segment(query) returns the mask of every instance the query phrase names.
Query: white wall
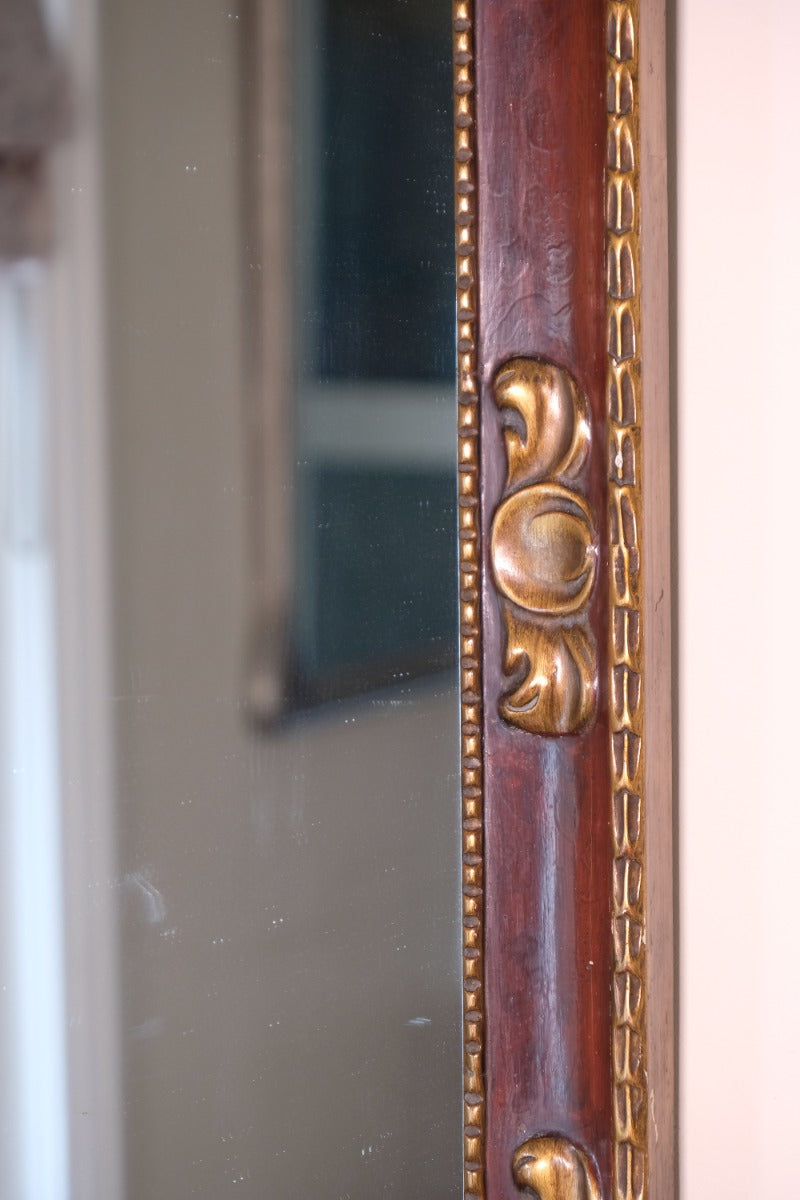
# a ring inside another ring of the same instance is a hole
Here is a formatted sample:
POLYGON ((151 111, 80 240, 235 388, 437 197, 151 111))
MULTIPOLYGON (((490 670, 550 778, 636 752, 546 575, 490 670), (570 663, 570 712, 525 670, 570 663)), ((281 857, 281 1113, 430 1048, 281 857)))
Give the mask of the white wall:
POLYGON ((682 0, 678 9, 678 345, 680 500, 681 1010, 682 1200, 800 1196, 793 1151, 798 1121, 800 959, 797 930, 796 847, 800 838, 800 787, 796 757, 797 603, 795 484, 800 433, 796 363, 800 245, 798 233, 800 88, 800 8, 794 0, 766 0, 757 8, 740 0, 682 0))

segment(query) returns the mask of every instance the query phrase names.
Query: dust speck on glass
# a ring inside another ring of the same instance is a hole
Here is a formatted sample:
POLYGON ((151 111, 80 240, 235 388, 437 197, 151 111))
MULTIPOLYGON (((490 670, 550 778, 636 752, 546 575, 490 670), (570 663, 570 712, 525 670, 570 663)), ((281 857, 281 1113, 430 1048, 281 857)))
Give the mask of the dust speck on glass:
POLYGON ((456 658, 456 559, 454 369, 451 59, 449 7, 418 0, 386 4, 385 0, 320 0, 318 42, 301 67, 295 105, 305 137, 298 139, 295 166, 302 194, 316 198, 296 230, 298 439, 296 592, 292 641, 292 689, 295 706, 314 704, 445 668, 456 658))

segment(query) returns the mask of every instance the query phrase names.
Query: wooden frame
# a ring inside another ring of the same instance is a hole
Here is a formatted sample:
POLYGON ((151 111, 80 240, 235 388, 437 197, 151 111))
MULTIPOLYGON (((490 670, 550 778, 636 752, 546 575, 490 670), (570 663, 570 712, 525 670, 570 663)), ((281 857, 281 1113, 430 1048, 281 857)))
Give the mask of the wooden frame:
POLYGON ((456 221, 458 302, 465 1061, 465 1194, 469 1200, 509 1200, 523 1192, 554 1200, 665 1200, 675 1192, 669 469, 667 336, 665 28, 662 0, 563 0, 559 5, 519 0, 456 0, 454 7, 456 221))

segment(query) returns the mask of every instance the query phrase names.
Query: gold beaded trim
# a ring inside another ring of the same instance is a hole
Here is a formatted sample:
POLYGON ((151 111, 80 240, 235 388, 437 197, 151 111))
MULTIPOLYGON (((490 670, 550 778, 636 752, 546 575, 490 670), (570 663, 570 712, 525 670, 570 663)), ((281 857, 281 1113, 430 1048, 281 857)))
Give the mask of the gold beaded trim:
POLYGON ((476 331, 476 213, 473 0, 456 0, 453 6, 455 122, 455 179, 458 352, 459 541, 461 672, 461 753, 462 777, 464 1056, 464 1200, 485 1200, 484 1161, 485 1114, 483 990, 483 800, 479 486, 478 459, 479 420, 476 331))

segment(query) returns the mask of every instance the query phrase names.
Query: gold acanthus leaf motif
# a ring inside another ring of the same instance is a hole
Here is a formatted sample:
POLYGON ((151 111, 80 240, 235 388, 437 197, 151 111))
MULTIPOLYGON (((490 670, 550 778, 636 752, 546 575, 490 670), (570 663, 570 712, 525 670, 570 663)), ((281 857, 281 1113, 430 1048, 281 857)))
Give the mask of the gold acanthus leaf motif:
POLYGON ((596 643, 586 621, 566 626, 559 622, 535 623, 525 616, 517 616, 508 605, 504 614, 506 631, 505 672, 518 681, 501 698, 499 712, 505 720, 533 734, 565 734, 578 732, 588 724, 595 712, 597 698, 596 643))
POLYGON ((586 398, 568 371, 544 359, 516 357, 500 367, 494 382, 494 397, 504 416, 503 431, 508 463, 508 483, 492 521, 490 551, 493 579, 500 594, 506 634, 505 668, 512 685, 501 697, 498 708, 502 719, 530 733, 552 735, 577 733, 588 725, 595 713, 597 700, 597 646, 588 623, 588 607, 597 571, 596 535, 592 509, 575 484, 590 450, 591 435, 586 398))
POLYGON ((501 410, 511 410, 521 417, 522 431, 512 415, 507 415, 504 431, 508 468, 507 488, 511 489, 523 483, 546 478, 568 481, 576 476, 584 464, 590 448, 590 427, 586 399, 569 373, 544 359, 532 357, 517 357, 507 361, 500 369, 495 379, 494 390, 495 401, 501 410))
POLYGON ((517 1188, 542 1200, 602 1200, 601 1193, 594 1168, 586 1154, 565 1137, 554 1135, 544 1135, 529 1139, 515 1151, 512 1164, 513 1177, 517 1188))

